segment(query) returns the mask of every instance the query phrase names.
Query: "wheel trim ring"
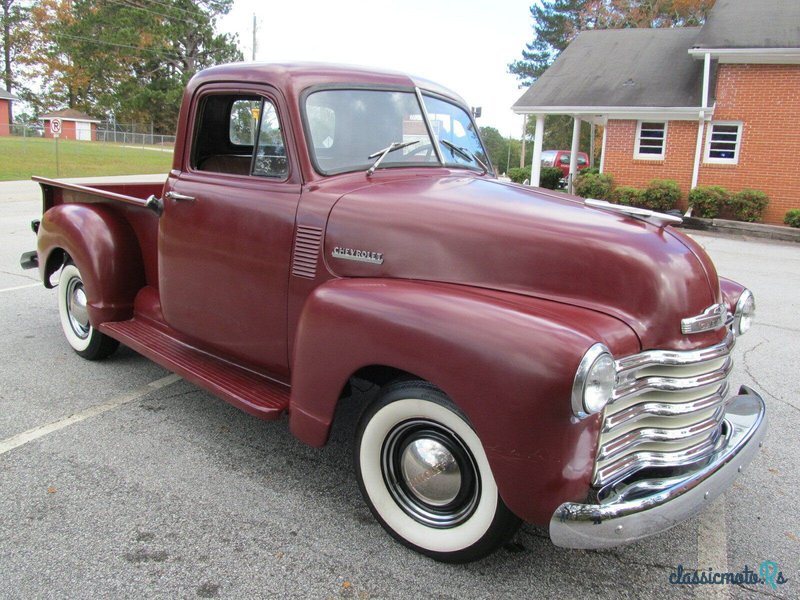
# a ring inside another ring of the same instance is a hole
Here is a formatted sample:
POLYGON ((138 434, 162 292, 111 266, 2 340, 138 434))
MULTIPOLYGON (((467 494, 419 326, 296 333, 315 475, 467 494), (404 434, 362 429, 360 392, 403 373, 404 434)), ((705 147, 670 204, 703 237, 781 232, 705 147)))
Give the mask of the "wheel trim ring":
POLYGON ((88 313, 86 310, 86 297, 84 287, 82 281, 76 277, 69 280, 66 292, 67 310, 67 315, 70 326, 75 334, 79 339, 84 340, 88 338, 91 332, 91 326, 88 319, 88 313))
POLYGON ((456 527, 468 520, 474 512, 481 496, 480 475, 475 459, 467 447, 454 431, 436 422, 421 418, 404 421, 393 428, 387 436, 381 449, 381 469, 386 487, 394 501, 407 516, 424 525, 438 529, 446 529, 456 527), (407 446, 415 440, 431 438, 443 444, 455 456, 462 476, 461 487, 454 500, 442 507, 427 503, 412 489, 406 483, 400 465, 402 455, 407 446))

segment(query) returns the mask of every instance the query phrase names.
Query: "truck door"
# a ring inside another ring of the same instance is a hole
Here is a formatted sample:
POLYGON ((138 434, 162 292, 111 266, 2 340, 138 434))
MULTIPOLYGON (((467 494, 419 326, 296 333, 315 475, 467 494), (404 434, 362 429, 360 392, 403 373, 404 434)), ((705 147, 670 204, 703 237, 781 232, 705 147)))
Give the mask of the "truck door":
POLYGON ((276 92, 261 86, 236 85, 235 89, 218 84, 202 87, 193 99, 181 169, 172 171, 166 184, 159 233, 159 289, 165 322, 190 340, 195 346, 280 376, 288 374, 287 339, 287 283, 296 211, 302 183, 297 162, 285 140, 292 140, 285 111, 276 92))

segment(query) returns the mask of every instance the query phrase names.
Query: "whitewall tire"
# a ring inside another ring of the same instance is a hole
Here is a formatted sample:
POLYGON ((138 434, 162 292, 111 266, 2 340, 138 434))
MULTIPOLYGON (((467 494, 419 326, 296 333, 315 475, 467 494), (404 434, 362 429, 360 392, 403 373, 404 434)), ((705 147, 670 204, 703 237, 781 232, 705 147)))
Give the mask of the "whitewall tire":
POLYGON ((87 294, 78 268, 73 263, 68 263, 63 268, 60 275, 58 287, 58 302, 61 325, 68 342, 75 352, 86 359, 93 360, 104 358, 114 352, 118 346, 118 342, 96 330, 90 323, 87 308, 87 294))
POLYGON ((509 539, 519 526, 520 520, 510 512, 501 499, 486 456, 479 438, 466 419, 444 393, 428 383, 420 381, 404 381, 386 386, 377 400, 364 411, 356 431, 355 466, 361 491, 374 515, 389 533, 404 544, 435 559, 450 562, 464 562, 481 558, 509 539))

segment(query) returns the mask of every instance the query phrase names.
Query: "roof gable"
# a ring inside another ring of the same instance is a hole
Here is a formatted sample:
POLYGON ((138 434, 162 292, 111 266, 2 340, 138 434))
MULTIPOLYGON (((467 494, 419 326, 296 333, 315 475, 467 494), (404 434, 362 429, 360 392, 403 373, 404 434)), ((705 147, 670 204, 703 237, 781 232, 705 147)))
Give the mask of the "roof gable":
POLYGON ((732 48, 800 48, 800 0, 717 0, 693 46, 695 47, 713 49, 732 48))
POLYGON ((10 100, 14 101, 17 100, 21 100, 0 86, 0 99, 5 100, 10 100))
POLYGON ((630 29, 585 31, 578 35, 553 64, 520 98, 514 105, 515 109, 558 107, 700 107, 701 101, 702 63, 693 59, 687 52, 700 32, 699 28, 650 29, 630 29))

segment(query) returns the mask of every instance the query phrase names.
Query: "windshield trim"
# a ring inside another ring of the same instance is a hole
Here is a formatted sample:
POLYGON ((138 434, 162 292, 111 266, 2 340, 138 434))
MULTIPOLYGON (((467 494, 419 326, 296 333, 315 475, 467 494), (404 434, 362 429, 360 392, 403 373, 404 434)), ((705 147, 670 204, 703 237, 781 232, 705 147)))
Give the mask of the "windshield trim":
POLYGON ((324 177, 362 171, 366 171, 370 164, 348 166, 340 169, 325 170, 319 164, 314 150, 307 110, 307 101, 309 96, 316 92, 333 90, 352 91, 364 90, 371 91, 401 92, 414 94, 421 111, 427 132, 432 142, 439 162, 409 163, 381 165, 381 169, 411 168, 456 168, 478 172, 484 172, 481 168, 466 164, 456 163, 449 163, 444 159, 439 140, 433 131, 424 100, 424 96, 444 101, 464 111, 467 115, 476 131, 484 154, 488 161, 489 175, 495 174, 471 111, 466 108, 452 98, 417 86, 406 86, 386 84, 330 83, 310 86, 302 91, 300 95, 300 113, 307 152, 312 166, 315 172, 324 177))

